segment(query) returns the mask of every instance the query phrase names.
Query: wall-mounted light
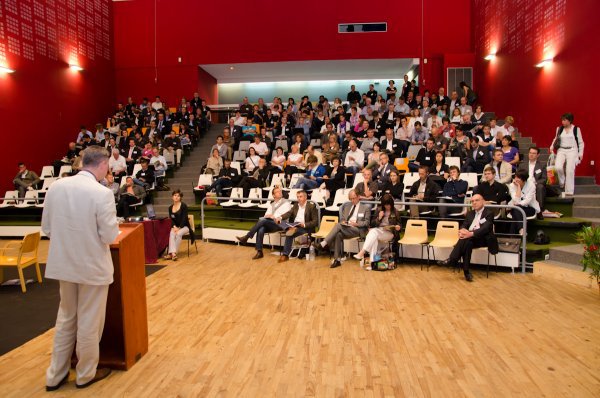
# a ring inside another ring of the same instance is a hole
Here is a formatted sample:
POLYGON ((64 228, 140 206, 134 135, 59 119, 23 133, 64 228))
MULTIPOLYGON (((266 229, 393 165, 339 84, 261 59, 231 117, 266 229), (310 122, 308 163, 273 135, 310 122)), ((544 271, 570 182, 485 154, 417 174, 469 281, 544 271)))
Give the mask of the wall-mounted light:
POLYGON ((553 62, 553 58, 548 58, 543 60, 534 66, 536 66, 538 68, 542 68, 546 66, 551 64, 553 62))
POLYGON ((236 68, 234 66, 230 66, 229 68, 230 70, 234 70, 236 68))
POLYGON ((489 61, 493 60, 496 56, 496 54, 495 53, 491 53, 484 57, 485 60, 489 61))
POLYGON ((14 73, 15 71, 15 70, 8 68, 9 67, 0 66, 0 73, 14 73))
POLYGON ((80 66, 76 64, 70 64, 69 67, 72 71, 83 71, 84 69, 80 66))

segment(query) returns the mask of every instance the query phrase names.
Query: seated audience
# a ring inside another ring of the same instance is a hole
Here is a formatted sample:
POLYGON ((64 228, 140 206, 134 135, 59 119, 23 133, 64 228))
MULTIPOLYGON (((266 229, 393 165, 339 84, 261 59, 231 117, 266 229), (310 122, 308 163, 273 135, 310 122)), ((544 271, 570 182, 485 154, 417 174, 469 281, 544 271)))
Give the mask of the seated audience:
POLYGON ((143 201, 146 195, 146 192, 143 187, 134 184, 133 178, 130 176, 126 177, 126 182, 121 188, 119 194, 119 201, 117 205, 117 216, 125 218, 129 217, 129 206, 143 201))
POLYGON ((13 180, 14 187, 18 192, 18 198, 24 198, 27 190, 32 191, 36 189, 37 184, 41 181, 38 175, 34 172, 27 169, 25 163, 19 163, 18 166, 19 171, 13 180))
POLYGON ((297 143, 291 146, 291 152, 288 154, 287 163, 284 169, 287 179, 290 180, 292 174, 298 173, 300 169, 304 169, 305 168, 303 156, 300 152, 300 147, 297 143))
POLYGON ((112 155, 109 159, 109 170, 113 175, 117 181, 120 181, 122 177, 127 174, 127 164, 124 156, 121 155, 118 149, 112 149, 112 155))
POLYGON ((181 159, 183 150, 183 146, 181 142, 181 139, 177 136, 175 131, 171 131, 168 137, 165 138, 163 147, 167 150, 162 152, 166 159, 177 167, 181 166, 181 159))
MULTIPOLYGON (((464 203, 468 187, 468 183, 460 178, 460 172, 457 166, 449 166, 449 177, 443 188, 442 197, 438 199, 440 203, 464 203)), ((462 208, 451 208, 443 206, 439 206, 439 214, 441 218, 445 218, 448 213, 462 213, 462 208)))
POLYGON ((367 234, 362 248, 354 257, 359 260, 361 267, 364 265, 364 257, 365 253, 369 253, 371 265, 375 262, 377 256, 383 248, 387 247, 388 242, 393 239, 397 240, 401 226, 401 220, 400 215, 394 205, 394 198, 389 194, 384 194, 381 199, 381 204, 371 214, 370 228, 367 234))
POLYGON ((208 159, 204 173, 207 174, 218 175, 223 166, 223 159, 220 155, 218 147, 211 150, 211 155, 208 159))
POLYGON ((498 182, 505 184, 510 184, 512 177, 512 169, 511 165, 503 160, 504 152, 500 149, 496 149, 494 152, 494 156, 490 166, 495 169, 495 177, 498 182))
POLYGON ((316 156, 310 155, 307 159, 307 167, 306 172, 304 176, 300 178, 293 188, 297 189, 298 188, 305 190, 311 190, 317 188, 322 182, 322 178, 326 171, 324 166, 318 162, 316 156))
POLYGON ((422 166, 431 167, 435 163, 436 159, 436 151, 434 148, 435 145, 433 137, 429 137, 426 141, 426 146, 420 149, 416 157, 414 162, 409 163, 409 169, 412 173, 418 171, 419 167, 422 166))
POLYGON ((373 148, 375 144, 379 144, 379 140, 378 139, 374 137, 375 131, 376 130, 371 129, 367 129, 366 136, 362 141, 360 148, 364 153, 367 157, 370 153, 372 153, 374 149, 373 148))
MULTIPOLYGON (((428 173, 429 168, 427 166, 421 165, 418 170, 419 179, 413 184, 409 192, 408 196, 410 200, 425 202, 437 202, 437 199, 439 191, 439 185, 429 178, 428 173)), ((414 217, 423 212, 430 211, 429 207, 410 205, 411 215, 414 217)))
POLYGON ((484 169, 482 181, 474 188, 474 194, 482 195, 486 203, 495 204, 500 204, 504 203, 510 199, 507 185, 499 182, 495 179, 496 170, 489 165, 484 169))
POLYGON ((480 138, 476 136, 469 137, 470 143, 470 149, 468 150, 462 166, 462 172, 474 172, 480 174, 482 173, 486 165, 490 162, 490 158, 488 149, 480 146, 480 138))
POLYGON ((364 152, 358 148, 357 143, 353 138, 349 143, 349 149, 346 154, 344 162, 344 165, 348 173, 355 174, 363 168, 365 159, 364 152))
POLYGON ((261 136, 262 135, 258 134, 254 136, 253 140, 255 141, 250 144, 250 148, 253 148, 259 156, 264 157, 268 155, 269 153, 269 149, 267 145, 264 141, 261 141, 261 136))
POLYGON ((228 154, 228 149, 229 149, 228 145, 224 143, 222 134, 221 136, 220 134, 217 138, 216 144, 213 145, 211 149, 211 154, 214 149, 217 149, 219 154, 223 159, 228 158, 229 152, 228 154))
POLYGON ((291 209, 276 219, 276 222, 281 224, 282 229, 286 231, 286 236, 282 253, 278 261, 280 263, 288 261, 294 238, 301 235, 313 233, 318 223, 318 212, 315 204, 307 201, 307 193, 302 190, 297 192, 297 202, 292 205, 291 209))
POLYGON ((252 174, 256 167, 258 167, 259 162, 260 158, 257 154, 255 148, 251 147, 250 149, 249 147, 248 155, 245 160, 244 165, 244 169, 246 174, 248 175, 252 174))
POLYGON ((389 181, 389 177, 391 172, 397 170, 389 161, 389 156, 385 153, 381 153, 379 157, 379 161, 377 167, 372 169, 372 174, 374 181, 376 181, 379 189, 382 189, 389 181))
POLYGON ((519 155, 518 149, 511 145, 512 141, 511 136, 507 135, 502 138, 502 147, 501 147, 503 154, 503 160, 511 165, 512 171, 516 170, 518 164, 520 160, 519 155))
POLYGON ((367 168, 372 169, 378 167, 379 163, 380 156, 383 152, 380 151, 381 146, 377 141, 373 146, 373 151, 368 155, 367 160, 367 166, 364 167, 367 168))
POLYGON ((270 170, 267 166, 266 160, 263 158, 259 158, 257 167, 253 169, 252 173, 247 176, 243 177, 240 182, 239 187, 243 188, 244 197, 248 197, 250 189, 255 188, 263 188, 267 186, 267 181, 270 175, 270 170))
POLYGON ((345 168, 341 164, 341 160, 337 157, 333 157, 331 160, 331 166, 327 166, 325 173, 322 178, 323 178, 323 184, 328 193, 328 198, 333 199, 338 189, 341 189, 345 187, 345 168))
POLYGON ((238 185, 240 177, 236 168, 231 167, 231 160, 225 159, 223 168, 220 171, 217 178, 209 188, 209 191, 213 191, 216 192, 217 197, 224 197, 224 189, 233 187, 238 185))
POLYGON ((253 238, 256 234, 256 244, 255 242, 256 253, 252 259, 254 260, 263 258, 263 246, 264 234, 283 230, 283 224, 276 222, 284 214, 288 212, 291 208, 291 202, 284 198, 283 197, 282 187, 274 187, 272 190, 272 194, 273 200, 269 203, 264 215, 258 221, 245 235, 236 237, 238 241, 245 244, 248 240, 253 238))
POLYGON ((118 183, 114 181, 114 176, 109 172, 103 181, 101 181, 101 184, 105 186, 111 190, 114 196, 115 203, 118 203, 119 197, 120 187, 118 183))
POLYGON ((402 198, 404 190, 404 184, 400 181, 400 177, 399 172, 395 169, 391 170, 389 175, 389 179, 381 189, 383 193, 387 193, 391 195, 395 200, 402 201, 402 198))
POLYGON ((463 260, 463 270, 465 278, 468 282, 473 282, 473 277, 470 271, 470 262, 472 250, 479 247, 487 247, 491 254, 498 254, 498 243, 494 233, 493 223, 495 214, 484 206, 484 200, 481 195, 477 194, 472 197, 471 204, 472 210, 468 211, 459 231, 459 241, 454 247, 448 259, 439 263, 439 265, 456 267, 461 257, 463 260))
POLYGON ((284 167, 286 159, 283 148, 281 147, 277 147, 275 152, 271 160, 271 166, 274 172, 283 172, 284 167))
POLYGON ((344 255, 343 244, 344 240, 357 237, 365 238, 370 223, 371 205, 364 203, 360 203, 360 199, 355 190, 351 190, 348 195, 351 205, 342 206, 342 212, 340 222, 334 226, 330 232, 321 243, 315 246, 317 250, 324 249, 327 247, 332 247, 334 251, 333 258, 330 268, 335 268, 341 266, 341 260, 344 255))
POLYGON ((141 169, 137 172, 134 179, 134 183, 141 186, 146 190, 150 189, 155 182, 155 171, 153 166, 149 165, 149 160, 143 157, 140 162, 141 169))
POLYGON ((124 149, 121 150, 121 154, 125 159, 127 167, 127 175, 132 175, 134 167, 138 160, 142 156, 142 152, 140 148, 135 145, 135 140, 132 138, 128 138, 128 146, 124 149))
POLYGON ((403 150, 403 146, 401 142, 393 136, 393 131, 390 127, 385 130, 385 138, 382 142, 382 151, 388 154, 391 163, 393 163, 396 158, 406 157, 406 153, 403 150))
POLYGON ((364 179, 364 181, 356 185, 354 189, 355 193, 359 198, 359 200, 374 200, 379 188, 377 182, 372 180, 372 170, 365 168, 362 172, 364 179))
MULTIPOLYGON (((528 171, 522 169, 516 172, 512 182, 509 186, 511 201, 507 204, 521 207, 525 212, 526 217, 533 216, 540 212, 540 208, 536 198, 536 184, 529 179, 528 171)), ((511 213, 513 221, 511 224, 511 234, 522 234, 522 226, 523 216, 521 212, 512 208, 511 213)))
POLYGON ((169 247, 163 259, 177 261, 177 255, 183 236, 189 234, 190 241, 193 243, 195 238, 192 228, 189 222, 187 205, 182 200, 183 194, 179 189, 172 192, 172 199, 173 203, 169 206, 168 211, 171 222, 171 228, 169 236, 169 247))
POLYGON ((334 133, 329 135, 326 142, 322 146, 322 153, 324 162, 330 162, 333 158, 338 156, 340 152, 340 146, 337 139, 337 137, 334 133))
POLYGON ((414 124, 414 125, 411 142, 412 145, 420 145, 418 146, 424 145, 428 137, 428 135, 427 130, 423 127, 421 122, 417 120, 414 124))
POLYGON ((537 219, 543 219, 543 213, 545 206, 546 189, 547 175, 546 164, 538 160, 540 151, 538 147, 534 146, 529 148, 528 157, 528 161, 521 163, 518 170, 524 170, 528 172, 530 182, 536 186, 536 199, 540 207, 540 211, 537 215, 537 219))

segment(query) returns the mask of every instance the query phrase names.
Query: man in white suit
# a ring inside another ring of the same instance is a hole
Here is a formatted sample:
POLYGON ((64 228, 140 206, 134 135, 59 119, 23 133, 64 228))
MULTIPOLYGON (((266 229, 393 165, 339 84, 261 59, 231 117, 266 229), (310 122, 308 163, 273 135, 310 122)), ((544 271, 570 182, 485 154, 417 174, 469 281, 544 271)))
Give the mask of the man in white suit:
POLYGON ((82 169, 77 175, 61 179, 54 183, 47 192, 42 219, 42 230, 51 239, 46 268, 46 278, 59 280, 61 299, 56 322, 53 352, 50 365, 47 371, 46 390, 53 391, 68 381, 69 371, 73 349, 77 341, 76 353, 78 358, 76 369, 76 387, 84 388, 108 376, 110 369, 97 369, 99 358, 99 344, 104 325, 108 289, 113 280, 113 266, 109 246, 119 234, 113 192, 97 182, 106 176, 108 168, 108 152, 102 147, 92 146, 82 152, 82 169))

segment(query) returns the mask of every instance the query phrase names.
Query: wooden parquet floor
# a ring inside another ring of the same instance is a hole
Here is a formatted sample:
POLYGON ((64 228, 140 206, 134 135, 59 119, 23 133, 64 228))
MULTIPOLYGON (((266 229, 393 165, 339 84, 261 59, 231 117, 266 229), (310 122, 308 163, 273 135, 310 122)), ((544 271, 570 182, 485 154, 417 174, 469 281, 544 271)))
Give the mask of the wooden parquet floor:
MULTIPOLYGON (((475 272, 475 283, 467 284, 460 274, 434 266, 429 273, 411 264, 390 272, 365 272, 352 259, 333 271, 324 257, 312 262, 294 260, 277 265, 277 257, 266 254, 264 259, 252 262, 253 249, 215 243, 199 243, 200 254, 172 263, 147 279, 150 351, 129 372, 117 372, 86 390, 75 390, 74 378, 52 396, 103 397, 277 397, 306 396, 333 397, 353 396, 434 397, 599 397, 600 387, 600 297, 597 291, 530 275, 499 273, 486 278, 483 272, 475 272)), ((45 370, 49 362, 53 334, 51 330, 0 358, 0 397, 50 396, 44 390, 45 370)))

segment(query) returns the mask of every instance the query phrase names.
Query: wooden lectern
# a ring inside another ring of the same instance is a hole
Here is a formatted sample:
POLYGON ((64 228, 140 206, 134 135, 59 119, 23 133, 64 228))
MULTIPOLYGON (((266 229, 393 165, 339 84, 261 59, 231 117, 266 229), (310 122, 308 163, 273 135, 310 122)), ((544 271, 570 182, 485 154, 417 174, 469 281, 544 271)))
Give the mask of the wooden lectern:
POLYGON ((99 367, 108 367, 114 369, 127 370, 135 364, 148 350, 148 330, 146 296, 144 238, 143 224, 120 224, 120 234, 110 246, 114 270, 114 282, 110 285, 108 294, 105 325, 100 345, 100 356, 99 367))

